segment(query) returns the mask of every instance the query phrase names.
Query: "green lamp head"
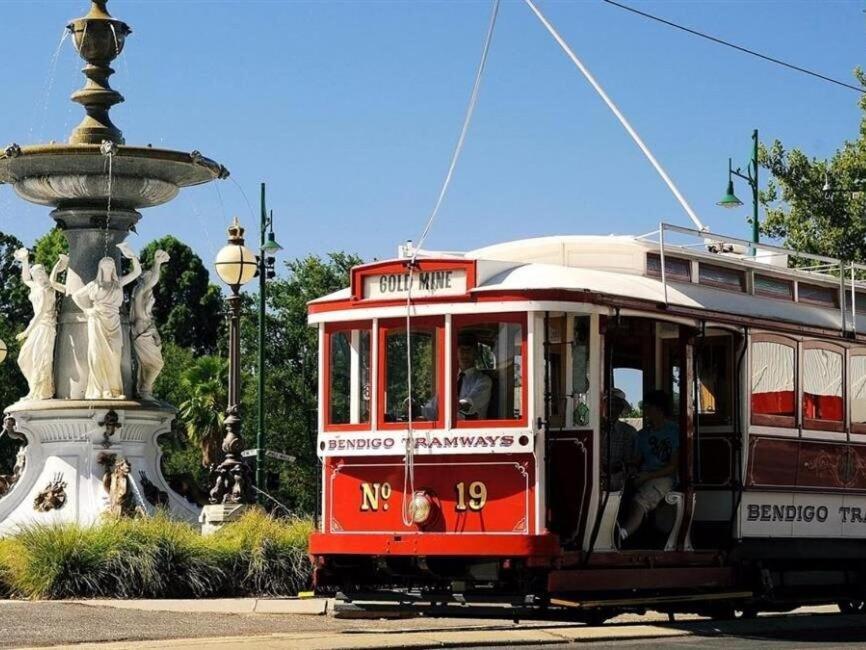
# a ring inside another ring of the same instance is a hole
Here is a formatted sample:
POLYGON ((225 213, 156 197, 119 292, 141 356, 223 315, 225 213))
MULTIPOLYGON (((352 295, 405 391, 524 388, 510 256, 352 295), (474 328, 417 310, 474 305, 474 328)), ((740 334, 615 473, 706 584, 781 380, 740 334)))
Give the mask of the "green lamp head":
POLYGON ((722 207, 730 209, 739 207, 743 205, 742 201, 739 200, 734 193, 733 181, 729 179, 725 195, 717 204, 722 207))
POLYGON ((274 255, 279 251, 283 250, 283 247, 277 243, 275 238, 275 234, 272 231, 268 233, 268 238, 262 250, 268 255, 274 255))

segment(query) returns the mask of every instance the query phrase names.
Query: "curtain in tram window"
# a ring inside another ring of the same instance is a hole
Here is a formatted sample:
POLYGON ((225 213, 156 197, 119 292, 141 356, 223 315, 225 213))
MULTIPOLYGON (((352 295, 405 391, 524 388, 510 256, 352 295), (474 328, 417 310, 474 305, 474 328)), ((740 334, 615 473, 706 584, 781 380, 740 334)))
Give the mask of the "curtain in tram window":
POLYGON ((851 357, 849 381, 850 387, 851 417, 851 423, 860 424, 866 423, 866 355, 856 355, 851 357))
POLYGON ((792 347, 772 342, 758 341, 751 346, 752 380, 752 412, 758 414, 793 416, 795 411, 794 369, 795 352, 792 347))
POLYGON ((829 350, 812 348, 804 350, 803 361, 803 414, 806 419, 837 421, 843 421, 842 379, 843 375, 843 358, 841 354, 829 350))

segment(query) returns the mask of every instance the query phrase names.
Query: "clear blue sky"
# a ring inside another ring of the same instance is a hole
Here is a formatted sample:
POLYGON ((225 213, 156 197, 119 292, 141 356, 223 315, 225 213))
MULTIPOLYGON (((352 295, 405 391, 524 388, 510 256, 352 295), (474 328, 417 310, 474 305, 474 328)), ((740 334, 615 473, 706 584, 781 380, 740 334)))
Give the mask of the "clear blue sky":
MULTIPOLYGON (((256 209, 259 181, 267 181, 287 257, 346 249, 368 258, 392 255, 400 241, 417 236, 436 198, 463 116, 491 6, 489 2, 336 2, 112 0, 108 8, 135 29, 112 82, 128 99, 112 113, 130 143, 199 150, 228 166, 256 209)), ((687 217, 618 123, 521 1, 503 2, 475 120, 452 189, 428 243, 429 248, 460 249, 538 234, 645 233, 662 219, 688 225, 687 217)), ((541 6, 637 128, 704 220, 715 230, 746 235, 745 208, 733 214, 714 205, 723 190, 728 155, 747 162, 752 128, 823 158, 858 131, 857 94, 689 36, 596 1, 568 2, 541 0, 541 6)), ((0 58, 3 62, 0 143, 64 140, 83 114, 67 97, 82 84, 81 65, 67 40, 59 55, 50 94, 51 59, 67 20, 86 12, 86 0, 0 0, 0 58)), ((640 2, 638 7, 849 82, 853 67, 864 64, 864 2, 640 2)), ((227 183, 188 190, 169 206, 146 211, 134 248, 169 232, 184 240, 209 261, 224 241, 224 229, 234 213, 251 227, 254 221, 237 186, 227 183)), ((47 210, 20 202, 9 187, 0 187, 0 227, 30 243, 51 226, 47 210)))

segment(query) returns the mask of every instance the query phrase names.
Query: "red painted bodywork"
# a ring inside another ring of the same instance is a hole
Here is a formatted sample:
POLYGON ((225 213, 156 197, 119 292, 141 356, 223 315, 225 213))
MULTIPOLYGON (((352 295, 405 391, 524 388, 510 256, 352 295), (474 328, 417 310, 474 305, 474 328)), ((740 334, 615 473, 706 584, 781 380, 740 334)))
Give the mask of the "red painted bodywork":
POLYGON ((402 458, 331 458, 325 463, 324 506, 325 532, 341 538, 350 533, 374 533, 390 536, 444 533, 462 537, 468 534, 480 534, 489 536, 491 546, 502 535, 529 535, 534 533, 535 507, 535 470, 533 456, 516 454, 481 457, 461 456, 436 456, 415 459, 415 490, 423 490, 432 496, 435 506, 429 522, 421 526, 404 523, 402 509, 404 493, 411 497, 411 490, 404 486, 404 464, 402 458), (387 499, 380 496, 377 509, 363 509, 363 483, 382 486, 388 483, 390 495, 387 499), (468 506, 470 483, 482 481, 487 489, 487 498, 483 508, 477 511, 468 506), (458 511, 456 484, 464 483, 467 509, 458 511))

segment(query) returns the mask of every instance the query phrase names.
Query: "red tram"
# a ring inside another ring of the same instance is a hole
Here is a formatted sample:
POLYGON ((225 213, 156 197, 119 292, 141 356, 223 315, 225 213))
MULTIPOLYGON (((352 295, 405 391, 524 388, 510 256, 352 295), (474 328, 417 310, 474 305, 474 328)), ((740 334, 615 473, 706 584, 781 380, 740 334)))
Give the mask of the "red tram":
POLYGON ((641 605, 707 612, 788 608, 806 602, 834 602, 847 609, 862 609, 866 590, 866 286, 854 281, 858 266, 802 254, 664 224, 648 237, 552 237, 505 243, 462 254, 404 251, 398 259, 359 266, 352 271, 351 287, 309 304, 309 321, 320 332, 319 454, 323 463, 320 529, 310 538, 317 590, 354 596, 374 593, 439 602, 501 599, 541 607, 582 607, 604 613, 641 605), (679 437, 676 483, 633 536, 619 545, 618 523, 631 496, 628 482, 612 482, 609 425, 603 397, 616 387, 631 393, 633 424, 641 429, 640 395, 659 388, 669 394, 679 437), (463 398, 467 380, 474 383, 472 397, 463 398))

